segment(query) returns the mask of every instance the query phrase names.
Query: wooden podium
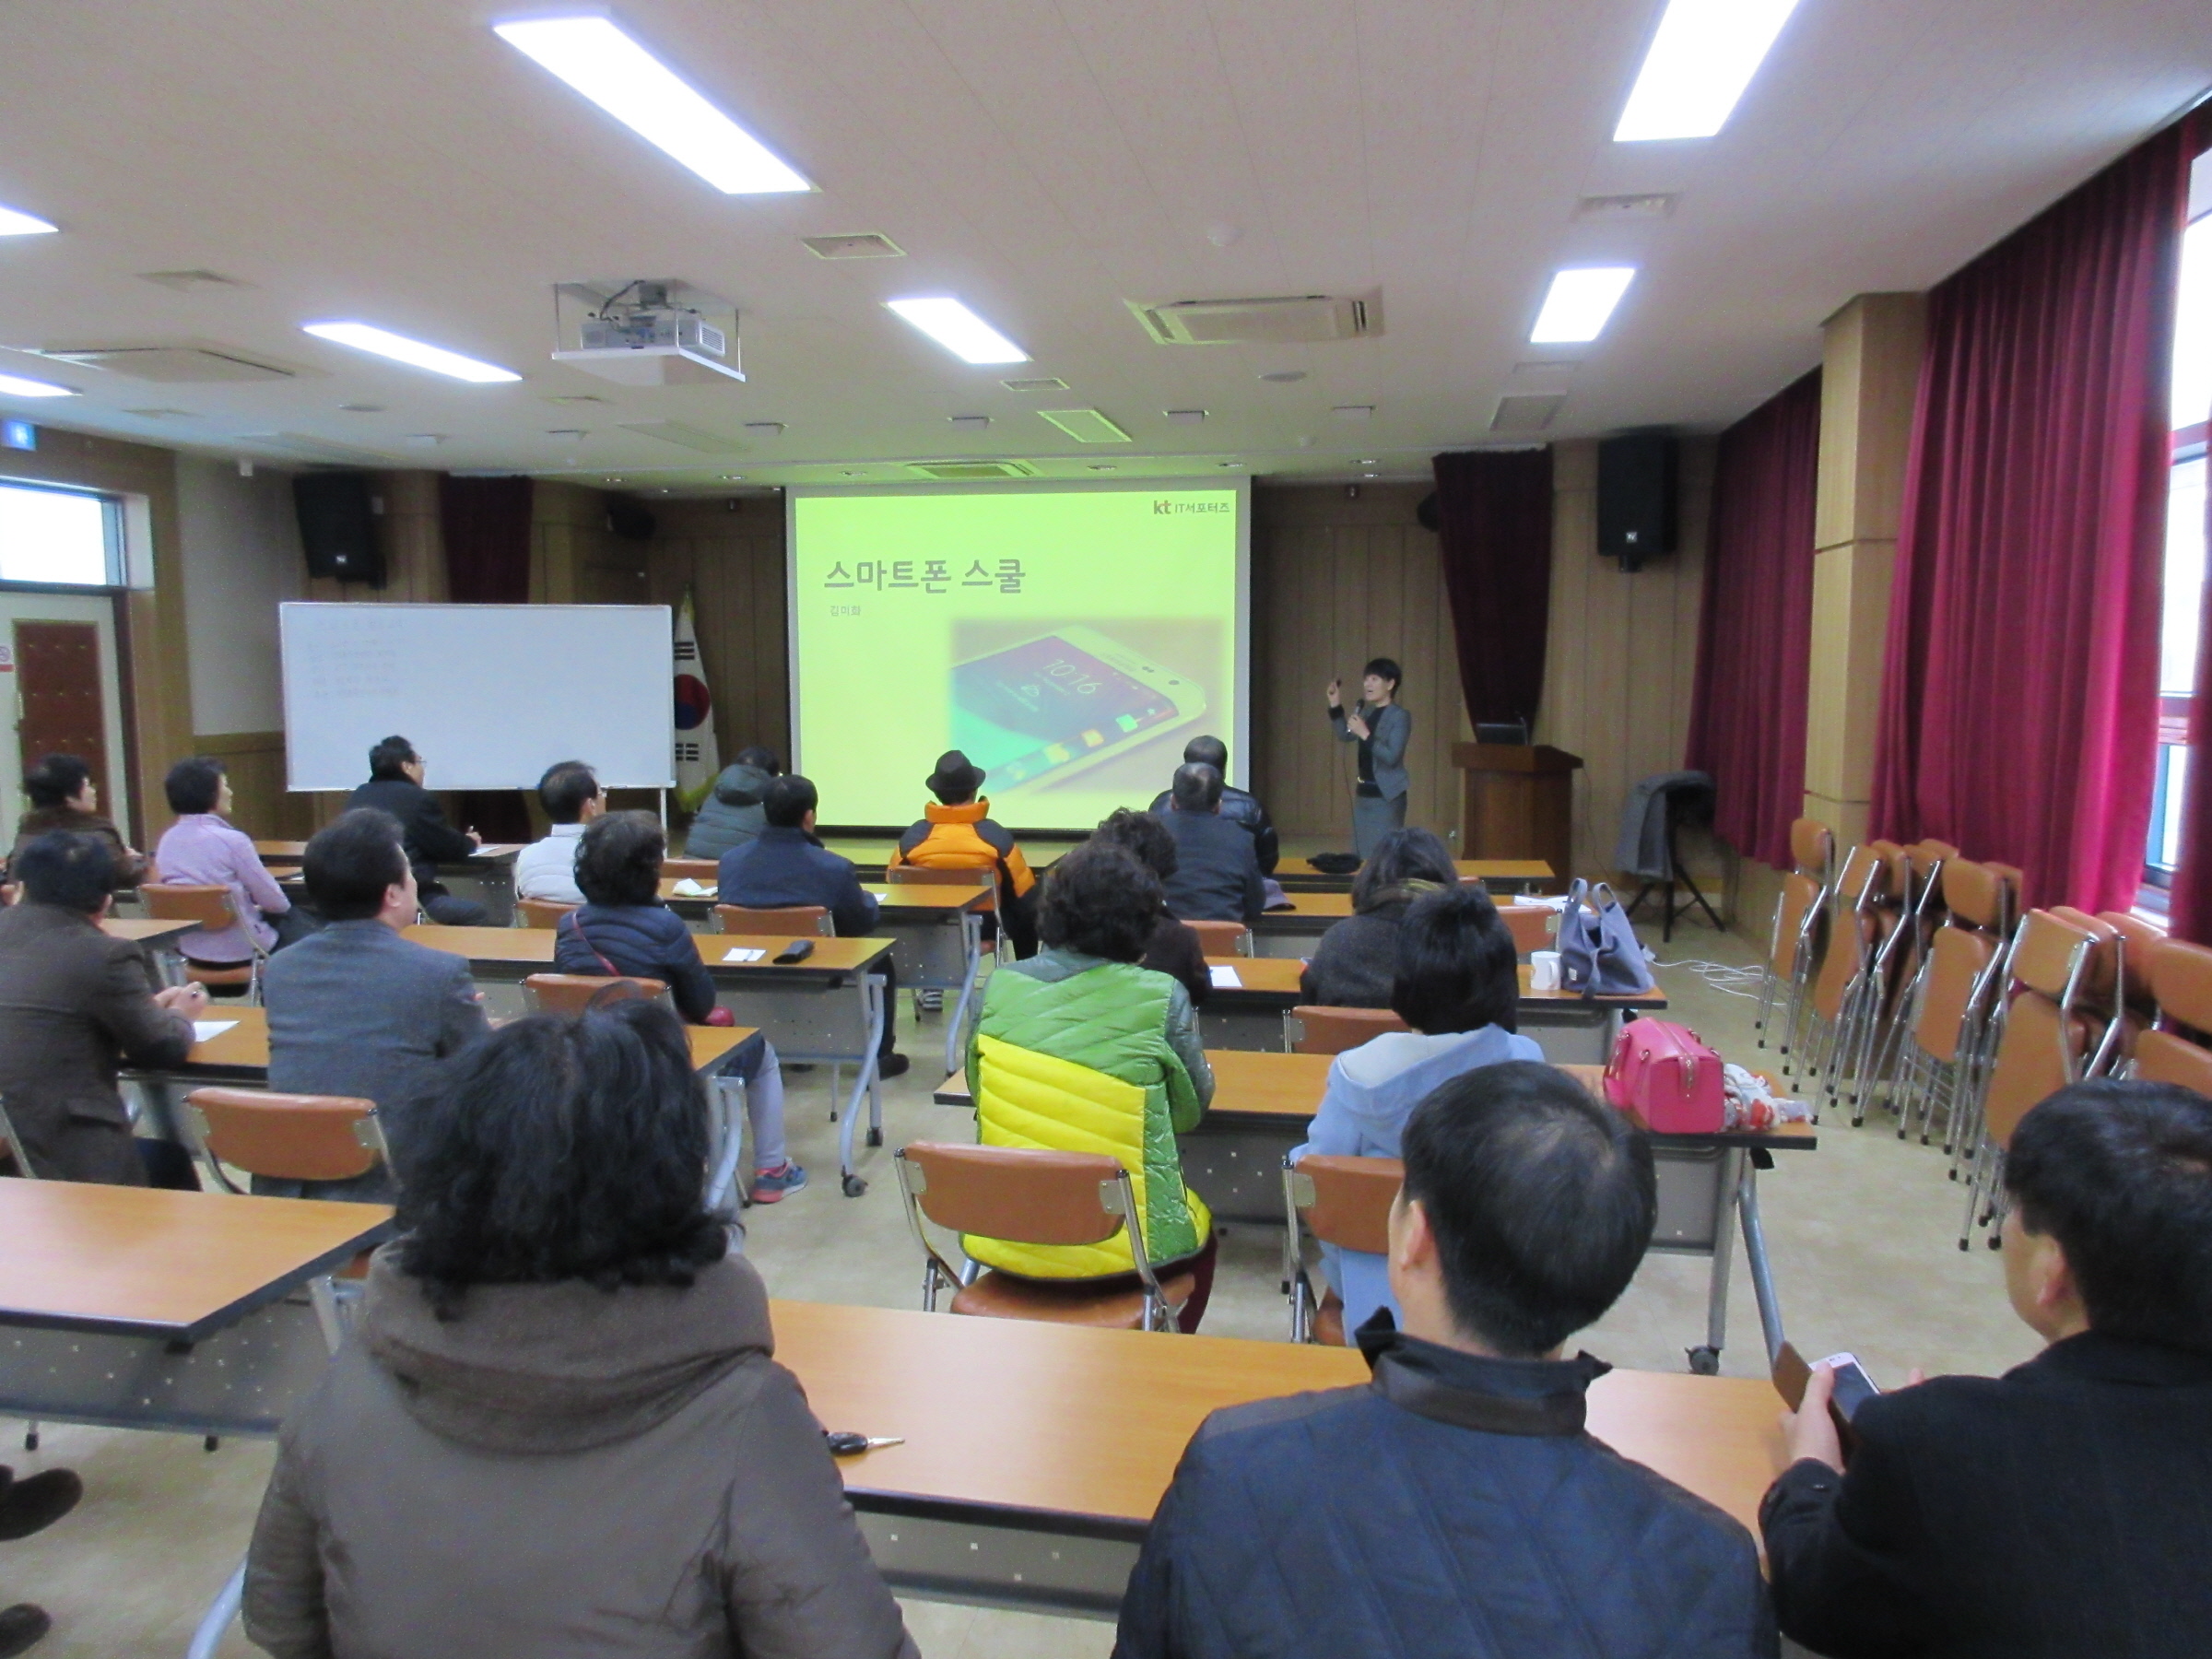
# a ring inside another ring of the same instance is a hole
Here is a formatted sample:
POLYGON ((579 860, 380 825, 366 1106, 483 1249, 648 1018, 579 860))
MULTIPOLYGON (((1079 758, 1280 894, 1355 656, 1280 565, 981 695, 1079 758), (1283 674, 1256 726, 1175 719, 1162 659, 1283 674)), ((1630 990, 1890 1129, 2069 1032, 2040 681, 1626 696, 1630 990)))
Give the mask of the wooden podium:
POLYGON ((1464 772, 1462 857, 1471 859, 1542 859, 1551 866, 1557 882, 1563 885, 1572 875, 1572 772, 1584 765, 1581 758, 1547 746, 1519 746, 1459 743, 1453 746, 1453 763, 1464 772))

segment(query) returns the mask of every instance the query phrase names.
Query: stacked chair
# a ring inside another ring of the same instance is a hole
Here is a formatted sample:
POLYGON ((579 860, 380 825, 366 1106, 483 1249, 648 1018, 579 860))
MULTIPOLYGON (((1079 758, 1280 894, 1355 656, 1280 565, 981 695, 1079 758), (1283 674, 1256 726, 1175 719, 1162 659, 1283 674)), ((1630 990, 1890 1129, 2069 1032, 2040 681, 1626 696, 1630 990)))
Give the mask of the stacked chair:
POLYGON ((1993 866, 1954 856, 1943 864, 1940 878, 1943 918, 1935 928, 1903 1002, 1889 1099, 1902 1140, 1917 1120, 1923 1145, 1929 1143, 1937 1113, 1943 1113, 1946 1152, 1956 1147, 1956 1132, 1969 1103, 1978 1098, 1986 1074, 1994 1001, 2017 897, 2012 883, 1993 866))
POLYGON ((2029 1110, 2059 1088, 2111 1071, 2127 1030, 2125 949, 2123 935, 2105 922, 2067 907, 2029 911, 2015 934, 2001 971, 2011 993, 1999 1010, 1987 1080, 1958 1139, 1969 1195, 1959 1243, 1966 1251, 1976 1225, 1988 1227, 1988 1243, 1995 1249, 2004 1211, 2003 1159, 2014 1131, 2029 1110))
POLYGON ((1830 1077, 1831 1093, 1839 1097, 1847 1086, 1851 1093, 1853 1127, 1863 1124, 1867 1106, 1894 1068, 1907 1030, 1912 993, 1926 964, 1933 939, 1945 916, 1943 872, 1947 862, 1959 858, 1959 849, 1940 841, 1924 841, 1905 848, 1890 862, 1896 904, 1883 914, 1884 932, 1869 973, 1853 1003, 1848 1039, 1830 1077))
POLYGON ((1828 827, 1809 818, 1799 818, 1792 825, 1791 842, 1794 869, 1784 876, 1776 907, 1756 1025, 1760 1048, 1766 1046, 1766 1029, 1780 1006, 1783 1029, 1777 1048, 1786 1057, 1802 1018, 1806 991, 1818 966, 1834 853, 1834 836, 1828 827))
POLYGON ((2162 939, 2150 944, 2141 956, 2147 971, 2137 977, 2146 980, 2158 1007, 2154 1024, 2135 1038, 2130 1076, 2139 1079, 2177 1084, 2212 1096, 2212 953, 2210 948, 2177 940, 2162 939))
MULTIPOLYGON (((1877 955, 1901 911, 1900 885, 1905 866, 1904 850, 1890 841, 1874 841, 1853 847, 1829 896, 1826 947, 1806 999, 1805 1032, 1791 1034, 1806 1075, 1830 1073, 1844 1051, 1860 1005, 1871 984, 1877 955)), ((1785 1072, 1798 1070, 1796 1061, 1785 1061, 1785 1072)))

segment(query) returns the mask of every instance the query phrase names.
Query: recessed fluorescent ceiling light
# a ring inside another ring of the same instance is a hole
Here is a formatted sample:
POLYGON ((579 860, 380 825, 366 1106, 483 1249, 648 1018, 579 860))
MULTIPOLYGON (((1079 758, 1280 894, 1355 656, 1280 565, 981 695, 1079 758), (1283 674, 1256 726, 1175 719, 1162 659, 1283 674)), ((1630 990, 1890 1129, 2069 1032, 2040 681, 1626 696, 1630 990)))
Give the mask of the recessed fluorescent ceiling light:
POLYGON ((0 205, 0 236, 34 235, 58 232, 58 226, 29 214, 0 205))
POLYGON ((800 193, 813 189, 809 182, 606 18, 583 17, 516 21, 494 26, 496 33, 568 85, 724 194, 800 193))
POLYGON ((1567 268, 1555 273, 1547 297, 1529 338, 1535 344, 1583 343, 1595 340, 1636 273, 1634 267, 1606 267, 1567 268))
POLYGON ((1014 363, 1029 361, 1029 355, 955 298, 913 298, 887 300, 886 307, 966 362, 978 365, 1014 363))
POLYGON ((466 382, 484 383, 520 381, 519 373, 358 322, 327 322, 302 325, 303 331, 324 339, 466 382))
POLYGON ((1670 0, 1613 136, 1617 142, 1704 138, 1718 135, 1794 7, 1797 0, 1670 0))
POLYGON ((51 382, 0 372, 0 394, 26 397, 53 397, 76 395, 75 389, 51 382))

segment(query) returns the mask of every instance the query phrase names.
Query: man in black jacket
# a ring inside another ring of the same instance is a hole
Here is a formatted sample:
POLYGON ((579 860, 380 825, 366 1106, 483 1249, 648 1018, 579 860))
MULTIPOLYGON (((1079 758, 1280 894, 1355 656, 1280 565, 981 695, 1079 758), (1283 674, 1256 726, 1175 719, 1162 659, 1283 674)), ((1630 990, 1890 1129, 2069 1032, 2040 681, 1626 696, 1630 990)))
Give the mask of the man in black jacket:
POLYGON ((464 832, 447 824, 436 797, 424 787, 425 764, 406 737, 393 735, 370 750, 371 780, 351 793, 346 809, 373 808, 389 814, 400 823, 406 857, 415 873, 423 909, 433 923, 456 926, 484 925, 489 918, 485 907, 453 895, 436 880, 436 865, 468 859, 482 843, 474 830, 464 832))
MULTIPOLYGON (((1264 877, 1273 876, 1279 861, 1278 838, 1265 808, 1254 794, 1224 782, 1219 807, 1220 815, 1246 830, 1253 839, 1258 868, 1264 877)), ((1191 738, 1182 754, 1184 763, 1210 766, 1226 777, 1229 752, 1222 740, 1211 735, 1191 738)), ((1156 816, 1168 812, 1173 793, 1171 789, 1157 795, 1148 810, 1156 816)))
POLYGON ((1210 765, 1187 762, 1175 771, 1169 809, 1158 815, 1176 843, 1176 873, 1163 883, 1169 912, 1180 921, 1242 921, 1248 927, 1259 920, 1265 909, 1265 892, 1252 837, 1243 829, 1222 815, 1222 782, 1220 771, 1210 765))
POLYGON ((1383 1312, 1359 1332, 1372 1382, 1217 1411, 1199 1428, 1155 1517, 1123 1605, 1115 1659, 1615 1659, 1676 1654, 1728 1659, 1776 1653, 1776 1632, 1751 1537, 1726 1514, 1594 1439, 1584 1430, 1586 1387, 1609 1368, 1586 1355, 1562 1359, 1566 1338, 1609 1308, 1632 1277, 1652 1234, 1657 1204, 1647 1139, 1563 1073, 1535 1062, 1483 1066, 1443 1084, 1418 1105, 1403 1135, 1405 1183, 1389 1218, 1389 1269, 1405 1331, 1383 1312))
MULTIPOLYGON (((843 936, 866 935, 877 923, 877 900, 860 886, 853 863, 825 849, 814 833, 818 796, 815 784, 801 775, 790 774, 772 779, 761 798, 766 827, 752 840, 724 852, 718 865, 718 898, 722 903, 758 908, 819 905, 830 912, 837 935, 843 936)), ((909 1058, 894 1052, 896 982, 891 958, 886 954, 870 971, 883 973, 885 1021, 878 1053, 879 1075, 887 1079, 905 1074, 909 1058)))
POLYGON ((1760 1513, 1782 1627, 1794 1640, 1835 1659, 1899 1655, 1949 1659, 2134 1659, 2212 1651, 2212 1100, 2171 1085, 2100 1080, 2063 1089, 2029 1111, 2014 1133, 2004 1172, 2012 1205, 2002 1237, 2011 1305, 2051 1346, 2002 1378, 1944 1377, 1865 1401, 1853 1417, 1855 1445, 1846 1466, 1828 1408, 1833 1376, 1819 1367, 1786 1431, 1794 1461, 1769 1492, 1760 1513))

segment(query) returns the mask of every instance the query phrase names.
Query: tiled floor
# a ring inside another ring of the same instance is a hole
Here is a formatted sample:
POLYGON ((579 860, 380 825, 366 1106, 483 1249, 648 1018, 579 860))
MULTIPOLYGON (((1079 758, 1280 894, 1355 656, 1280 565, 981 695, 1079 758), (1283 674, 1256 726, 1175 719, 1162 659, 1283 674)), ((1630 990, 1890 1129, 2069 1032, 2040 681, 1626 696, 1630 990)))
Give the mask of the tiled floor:
MULTIPOLYGON (((2036 1344, 2006 1308, 1997 1257, 1955 1248, 1959 1196, 1936 1150, 1900 1142, 1879 1119, 1856 1131, 1830 1118, 1817 1151, 1782 1158, 1759 1185, 1783 1312, 1791 1336, 1808 1356, 1851 1347, 1879 1380, 1900 1379, 1908 1367, 1993 1373, 2028 1357, 2036 1344)), ((183 1653, 194 1620, 241 1554, 271 1456, 267 1446, 232 1441, 209 1455, 194 1438, 50 1427, 41 1453, 21 1455, 18 1425, 0 1422, 0 1458, 23 1469, 65 1464, 84 1475, 88 1495, 78 1512, 38 1538, 0 1547, 0 1602, 36 1598, 57 1617, 41 1659, 173 1659, 183 1653)), ((867 1154, 872 1190, 857 1201, 839 1194, 825 1071, 791 1078, 789 1118, 795 1154, 815 1171, 816 1183, 777 1206, 751 1211, 748 1250, 777 1297, 910 1307, 918 1304, 919 1264, 883 1151, 867 1154)), ((1708 1262, 1654 1256, 1614 1312, 1580 1339, 1591 1351, 1625 1367, 1677 1370, 1703 1332, 1708 1262)), ((931 1659, 1106 1654, 1112 1642, 1106 1625, 912 1603, 910 1625, 931 1659)), ((1279 1341, 1286 1324, 1271 1231, 1245 1226, 1230 1230, 1207 1329, 1212 1334, 1279 1341)), ((1751 1000, 1712 988, 1694 968, 1668 965, 1659 974, 1679 1017, 1731 1058, 1754 1057, 1751 1000)), ((920 1058, 914 1071, 887 1089, 887 1148, 913 1138, 971 1135, 970 1117, 929 1102, 935 1070, 920 1058)), ((1750 1377, 1765 1372, 1756 1310, 1738 1252, 1723 1371, 1750 1377)), ((1687 927, 1660 954, 1666 964, 1702 959, 1741 969, 1755 956, 1740 940, 1687 927)), ((918 1058, 942 1044, 935 1018, 905 1044, 918 1058)), ((223 1653, 253 1652, 234 1630, 223 1653)))

